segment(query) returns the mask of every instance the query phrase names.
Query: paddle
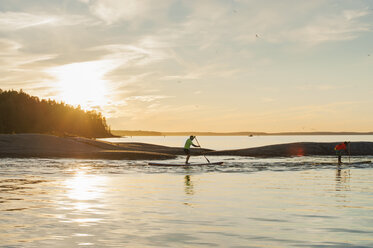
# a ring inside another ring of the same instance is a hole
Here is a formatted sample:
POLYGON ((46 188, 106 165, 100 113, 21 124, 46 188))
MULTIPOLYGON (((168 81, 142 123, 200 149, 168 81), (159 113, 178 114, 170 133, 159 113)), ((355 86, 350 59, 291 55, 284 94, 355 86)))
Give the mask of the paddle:
MULTIPOLYGON (((197 137, 195 137, 196 141, 200 148, 202 148, 199 142, 198 141, 197 137)), ((203 154, 202 155, 204 156, 208 163, 210 163, 210 162, 207 157, 203 154)))
POLYGON ((348 146, 349 160, 349 164, 350 162, 350 143, 352 142, 348 142, 348 146))

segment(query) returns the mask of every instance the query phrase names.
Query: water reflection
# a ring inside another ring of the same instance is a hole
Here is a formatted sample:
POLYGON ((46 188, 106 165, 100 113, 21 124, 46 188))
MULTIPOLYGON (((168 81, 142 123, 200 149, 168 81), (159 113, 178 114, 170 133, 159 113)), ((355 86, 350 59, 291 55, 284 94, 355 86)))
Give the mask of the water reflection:
POLYGON ((269 247, 325 247, 331 244, 341 247, 373 247, 372 236, 373 205, 371 196, 373 192, 373 170, 371 166, 360 168, 349 166, 336 167, 326 166, 310 167, 306 165, 288 164, 282 160, 259 160, 255 163, 242 159, 237 166, 235 161, 227 162, 226 171, 219 167, 155 169, 144 166, 121 166, 122 161, 113 162, 81 161, 55 162, 51 171, 49 161, 37 160, 41 164, 31 167, 25 161, 21 168, 15 167, 0 176, 0 247, 77 247, 81 246, 102 247, 197 247, 215 246, 228 247, 236 246, 269 247))
POLYGON ((6 178, 0 180, 0 205, 0 211, 20 211, 25 210, 31 208, 35 208, 39 202, 27 201, 26 202, 27 198, 33 197, 35 195, 43 195, 47 193, 41 188, 40 184, 48 181, 31 178, 6 178))
POLYGON ((191 207, 193 206, 192 201, 192 196, 195 194, 193 181, 191 179, 191 175, 185 175, 184 178, 184 191, 186 195, 186 197, 183 204, 187 206, 191 207))
POLYGON ((191 182, 191 177, 190 175, 186 175, 184 178, 185 189, 184 187, 184 189, 186 194, 189 195, 193 195, 194 193, 194 188, 192 180, 191 182))
POLYGON ((67 189, 67 196, 71 199, 75 200, 84 201, 94 200, 100 198, 105 192, 105 188, 100 186, 106 185, 106 177, 99 175, 91 175, 87 174, 84 170, 79 170, 75 172, 74 177, 68 179, 63 183, 67 189))
POLYGON ((349 180, 350 182, 350 170, 348 169, 341 169, 341 166, 338 165, 337 167, 336 174, 336 191, 350 191, 349 180))
POLYGON ((105 213, 105 196, 107 193, 107 177, 102 175, 96 175, 88 174, 84 168, 80 168, 75 171, 74 176, 65 180, 62 185, 65 190, 65 194, 61 197, 62 201, 58 201, 60 209, 68 210, 70 214, 62 217, 64 222, 72 222, 77 223, 81 226, 94 225, 98 223, 102 220, 101 215, 105 213))

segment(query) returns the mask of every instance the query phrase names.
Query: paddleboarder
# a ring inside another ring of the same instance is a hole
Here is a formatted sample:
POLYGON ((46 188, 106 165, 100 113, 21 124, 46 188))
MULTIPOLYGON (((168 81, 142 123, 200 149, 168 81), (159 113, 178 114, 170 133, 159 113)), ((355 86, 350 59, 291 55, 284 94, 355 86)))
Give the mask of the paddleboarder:
POLYGON ((341 157, 342 159, 342 155, 345 151, 346 153, 348 142, 346 141, 344 142, 339 144, 335 146, 334 150, 336 151, 336 155, 338 156, 338 163, 339 165, 342 164, 341 157))
POLYGON ((193 141, 195 138, 195 136, 190 136, 186 141, 184 147, 184 151, 187 156, 186 158, 186 162, 185 162, 187 165, 190 157, 190 148, 191 146, 196 147, 200 147, 200 146, 193 143, 193 141))

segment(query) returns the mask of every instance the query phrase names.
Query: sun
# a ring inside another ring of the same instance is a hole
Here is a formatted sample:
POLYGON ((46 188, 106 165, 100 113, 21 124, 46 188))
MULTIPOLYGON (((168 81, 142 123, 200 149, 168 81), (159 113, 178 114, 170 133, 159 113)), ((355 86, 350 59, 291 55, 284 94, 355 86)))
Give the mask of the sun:
POLYGON ((58 93, 58 100, 61 100, 66 103, 75 106, 80 106, 84 109, 90 109, 104 106, 107 103, 106 96, 108 92, 107 87, 107 80, 104 79, 105 74, 109 72, 113 67, 111 61, 101 60, 99 61, 93 61, 77 63, 74 63, 57 67, 49 71, 56 79, 55 83, 58 93))

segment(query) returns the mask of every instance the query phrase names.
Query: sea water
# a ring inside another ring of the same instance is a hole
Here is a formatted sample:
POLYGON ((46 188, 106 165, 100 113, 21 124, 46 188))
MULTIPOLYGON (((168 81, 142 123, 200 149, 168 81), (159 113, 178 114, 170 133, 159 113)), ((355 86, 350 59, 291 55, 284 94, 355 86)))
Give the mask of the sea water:
MULTIPOLYGON (((292 136, 284 135, 270 135, 266 136, 198 136, 194 143, 197 144, 197 139, 202 147, 217 150, 239 149, 263 146, 276 144, 280 144, 296 142, 340 142, 349 141, 353 142, 360 141, 366 141, 373 142, 373 135, 290 135, 292 136)), ((102 139, 102 140, 119 143, 122 142, 138 142, 155 144, 174 147, 183 147, 188 136, 129 136, 127 137, 112 138, 102 139)))
MULTIPOLYGON (((330 165, 316 165, 315 162, 335 161, 335 157, 255 158, 222 156, 208 158, 212 161, 224 161, 224 165, 185 167, 149 167, 146 161, 56 159, 0 159, 0 247, 213 247, 373 247, 373 166, 369 164, 360 164, 336 166, 330 165)), ((351 157, 351 162, 373 159, 369 157, 351 157)), ((202 157, 192 157, 193 162, 201 162, 206 159, 202 157)), ((169 162, 181 162, 185 158, 179 157, 169 162)))

